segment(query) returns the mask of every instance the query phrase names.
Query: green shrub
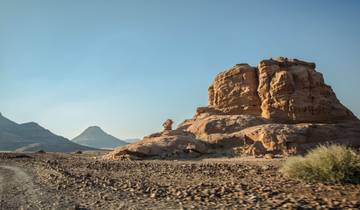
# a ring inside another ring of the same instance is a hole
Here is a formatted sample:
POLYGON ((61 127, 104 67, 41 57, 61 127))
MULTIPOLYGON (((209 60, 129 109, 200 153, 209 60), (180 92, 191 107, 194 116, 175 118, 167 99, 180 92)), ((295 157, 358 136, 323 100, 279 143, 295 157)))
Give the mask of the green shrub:
POLYGON ((360 155, 356 151, 341 145, 322 145, 312 150, 306 155, 304 157, 300 156, 289 157, 285 162, 280 170, 281 173, 288 177, 300 179, 308 181, 318 181, 328 183, 350 182, 351 183, 360 183, 360 155))

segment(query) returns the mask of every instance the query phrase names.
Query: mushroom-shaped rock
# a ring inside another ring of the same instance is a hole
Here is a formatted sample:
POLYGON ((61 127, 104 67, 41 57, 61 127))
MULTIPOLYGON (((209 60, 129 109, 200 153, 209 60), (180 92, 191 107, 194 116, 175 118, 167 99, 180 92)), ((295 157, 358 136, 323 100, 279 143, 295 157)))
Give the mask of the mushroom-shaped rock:
POLYGON ((172 126, 173 122, 171 119, 167 119, 163 124, 162 126, 163 126, 164 131, 168 131, 172 130, 172 126))

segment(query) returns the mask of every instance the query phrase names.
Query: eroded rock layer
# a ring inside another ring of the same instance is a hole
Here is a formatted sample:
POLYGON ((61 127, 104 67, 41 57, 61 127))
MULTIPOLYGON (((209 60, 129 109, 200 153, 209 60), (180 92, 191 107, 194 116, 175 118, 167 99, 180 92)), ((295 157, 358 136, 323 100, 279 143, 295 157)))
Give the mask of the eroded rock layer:
POLYGON ((321 122, 328 123, 341 122, 351 120, 356 120, 355 116, 345 107, 340 103, 330 86, 325 84, 322 74, 315 70, 315 64, 293 59, 279 58, 275 60, 271 59, 261 61, 257 68, 244 64, 239 64, 228 70, 223 72, 216 76, 213 83, 209 88, 209 106, 219 110, 226 114, 244 114, 257 115, 277 122, 286 123, 313 122, 321 122))
POLYGON ((223 112, 227 114, 243 114, 260 115, 261 113, 260 105, 261 105, 258 93, 257 94, 258 82, 257 73, 256 68, 252 67, 247 64, 237 64, 232 68, 217 75, 213 83, 208 90, 209 106, 215 107, 223 112))

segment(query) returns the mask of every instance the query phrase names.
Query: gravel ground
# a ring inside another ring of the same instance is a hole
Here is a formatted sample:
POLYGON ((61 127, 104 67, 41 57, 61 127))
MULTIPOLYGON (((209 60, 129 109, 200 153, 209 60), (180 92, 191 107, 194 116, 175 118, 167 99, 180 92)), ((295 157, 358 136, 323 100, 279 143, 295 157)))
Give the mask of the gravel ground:
MULTIPOLYGON (((96 157, 96 154, 34 154, 17 158, 17 155, 0 155, 0 165, 8 169, 16 167, 27 180, 31 178, 31 182, 26 185, 33 189, 27 189, 32 194, 24 193, 23 199, 32 201, 16 204, 10 199, 12 193, 19 196, 15 191, 6 192, 2 191, 1 202, 1 209, 139 209, 360 209, 360 185, 326 185, 318 183, 312 184, 285 178, 280 175, 278 170, 282 160, 278 159, 267 160, 263 159, 214 159, 171 161, 156 160, 138 161, 103 161, 96 157)), ((4 181, 4 176, 0 168, 0 183, 4 181)), ((13 185, 17 185, 14 180, 13 185)))

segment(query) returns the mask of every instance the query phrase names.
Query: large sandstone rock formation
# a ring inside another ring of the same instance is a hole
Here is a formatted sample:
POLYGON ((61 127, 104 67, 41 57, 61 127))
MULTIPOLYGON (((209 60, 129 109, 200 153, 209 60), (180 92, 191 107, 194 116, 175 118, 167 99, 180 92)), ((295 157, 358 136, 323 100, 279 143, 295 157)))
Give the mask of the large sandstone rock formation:
POLYGON ((226 114, 246 114, 257 115, 278 122, 285 123, 318 122, 330 123, 347 121, 356 119, 354 115, 345 107, 339 102, 330 86, 325 84, 322 74, 315 70, 315 64, 297 60, 292 60, 284 58, 280 58, 275 60, 264 60, 259 63, 258 68, 252 67, 246 64, 239 64, 228 70, 217 75, 213 83, 209 88, 209 106, 220 110, 226 114))
POLYGON ((330 86, 325 84, 322 74, 315 70, 315 64, 302 61, 295 59, 279 58, 261 61, 257 67, 252 67, 247 64, 237 64, 232 68, 217 75, 208 90, 209 106, 198 108, 193 118, 184 121, 173 131, 168 130, 145 137, 143 141, 118 149, 106 156, 107 159, 117 159, 125 154, 144 158, 151 157, 186 157, 192 151, 199 155, 206 154, 248 154, 257 156, 267 154, 289 155, 303 153, 319 144, 328 142, 345 144, 351 146, 360 147, 360 121, 344 106, 340 103, 330 86))

